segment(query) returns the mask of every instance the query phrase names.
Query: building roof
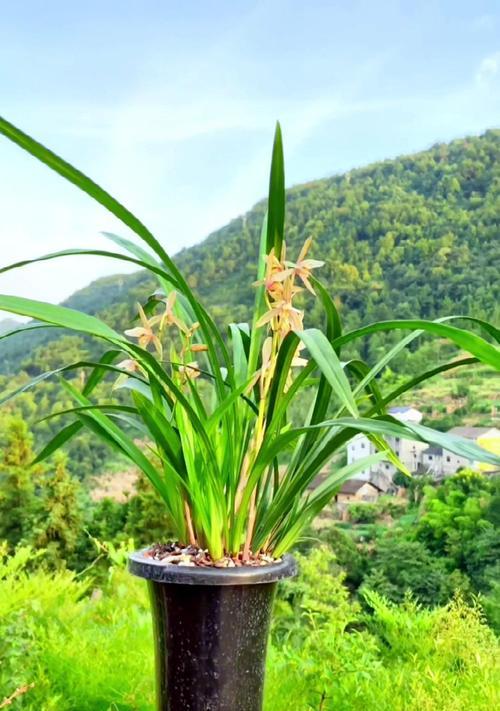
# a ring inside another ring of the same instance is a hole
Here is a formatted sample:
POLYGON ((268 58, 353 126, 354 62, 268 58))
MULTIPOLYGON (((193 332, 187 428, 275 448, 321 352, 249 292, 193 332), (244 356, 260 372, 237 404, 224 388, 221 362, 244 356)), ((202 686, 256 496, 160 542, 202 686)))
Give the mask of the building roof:
POLYGON ((448 431, 449 433, 455 435, 469 439, 476 439, 481 436, 496 428, 490 427, 481 427, 461 426, 457 426, 448 431))
POLYGON ((423 456, 424 455, 431 455, 442 456, 443 452, 443 448, 438 446, 432 446, 422 451, 423 456))
POLYGON ((368 484, 379 491, 383 491, 378 485, 371 481, 356 479, 351 479, 343 484, 341 488, 339 493, 353 495, 357 493, 363 486, 368 484))
POLYGON ((415 422, 419 423, 423 419, 423 415, 417 408, 410 406, 397 406, 389 409, 389 413, 394 417, 399 420, 403 422, 415 422))
POLYGON ((393 477, 385 471, 379 470, 374 472, 368 480, 370 483, 382 493, 387 492, 393 485, 393 477))

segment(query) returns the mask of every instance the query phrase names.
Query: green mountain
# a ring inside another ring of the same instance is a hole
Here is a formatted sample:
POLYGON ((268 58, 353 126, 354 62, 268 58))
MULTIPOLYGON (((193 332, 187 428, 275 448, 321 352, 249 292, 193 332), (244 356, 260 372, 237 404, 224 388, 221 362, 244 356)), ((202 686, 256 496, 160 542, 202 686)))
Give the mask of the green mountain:
POLYGON ((6 318, 4 319, 0 319, 0 335, 5 334, 14 330, 20 326, 20 322, 10 318, 6 318))
MULTIPOLYGON (((287 192, 287 240, 290 258, 295 257, 307 236, 314 238, 313 256, 327 261, 319 274, 335 296, 347 327, 377 319, 421 316, 429 319, 461 312, 498 320, 498 266, 500 262, 500 130, 491 130, 480 136, 440 144, 420 153, 378 163, 340 175, 293 187, 287 192)), ((219 323, 247 320, 252 302, 256 252, 265 205, 262 201, 250 211, 209 236, 203 243, 177 253, 176 260, 219 323)), ((113 276, 98 280, 69 298, 64 304, 103 317, 117 329, 125 329, 133 316, 134 304, 156 288, 148 276, 141 271, 130 275, 113 276)), ((50 330, 27 333, 0 342, 0 372, 6 373, 18 371, 20 365, 31 371, 49 343, 62 334, 50 330)), ((309 324, 317 322, 320 309, 312 303, 308 305, 309 324)), ((367 343, 367 350, 382 346, 380 338, 367 343)), ((85 346, 92 352, 97 347, 89 343, 85 346)))

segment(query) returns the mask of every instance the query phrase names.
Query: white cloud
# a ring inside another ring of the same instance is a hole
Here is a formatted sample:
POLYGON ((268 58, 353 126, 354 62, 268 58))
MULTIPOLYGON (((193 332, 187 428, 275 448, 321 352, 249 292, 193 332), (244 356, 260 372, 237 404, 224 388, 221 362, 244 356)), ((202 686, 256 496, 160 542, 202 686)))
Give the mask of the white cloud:
POLYGON ((481 62, 475 75, 476 83, 480 86, 488 86, 500 73, 500 50, 484 58, 481 62))

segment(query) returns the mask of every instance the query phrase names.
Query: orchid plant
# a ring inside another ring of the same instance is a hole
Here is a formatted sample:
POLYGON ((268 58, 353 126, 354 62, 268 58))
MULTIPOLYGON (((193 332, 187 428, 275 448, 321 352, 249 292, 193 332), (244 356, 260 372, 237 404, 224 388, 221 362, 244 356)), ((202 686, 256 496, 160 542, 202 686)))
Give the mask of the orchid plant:
MULTIPOLYGON (((465 457, 500 466, 500 458, 466 440, 392 418, 386 409, 394 400, 428 378, 451 369, 482 362, 500 371, 499 330, 487 322, 468 318, 483 335, 455 326, 456 317, 431 321, 415 319, 378 322, 344 333, 335 302, 316 276, 324 262, 310 258, 311 239, 307 240, 297 256, 287 254, 285 239, 285 196, 282 139, 279 124, 276 129, 272 158, 267 215, 261 233, 252 324, 230 324, 227 335, 220 331, 160 242, 130 211, 85 175, 4 119, 0 119, 1 133, 97 201, 134 232, 141 244, 110 234, 105 235, 123 251, 72 249, 5 266, 0 273, 34 262, 76 255, 96 255, 130 262, 150 272, 158 280, 159 290, 137 308, 138 321, 122 335, 97 318, 68 308, 14 296, 0 295, 0 309, 35 319, 24 330, 55 326, 91 335, 109 345, 98 362, 78 362, 38 376, 21 390, 49 377, 60 376, 62 385, 74 400, 76 406, 58 415, 72 418, 38 455, 38 460, 48 457, 85 426, 123 455, 148 477, 168 510, 178 541, 208 550, 213 562, 229 557, 244 563, 259 553, 276 558, 289 549, 347 478, 385 458, 409 475, 386 438, 399 437, 432 443, 465 457), (400 386, 383 393, 378 376, 409 343, 425 333, 446 338, 467 354, 416 375, 400 386), (342 360, 342 348, 374 333, 394 330, 407 333, 372 366, 359 359, 342 360), (305 290, 321 302, 325 319, 324 330, 303 327, 307 316, 297 304, 297 296, 305 290), (339 464, 348 441, 364 432, 378 452, 352 464, 339 464), (106 377, 114 378, 114 388, 124 388, 131 396, 128 404, 92 402, 93 389, 106 377), (300 423, 290 416, 291 406, 306 388, 313 398, 300 423), (63 375, 84 368, 89 372, 81 388, 63 375), (329 471, 319 486, 311 487, 319 472, 329 471)), ((20 390, 3 395, 1 402, 15 396, 20 390)))

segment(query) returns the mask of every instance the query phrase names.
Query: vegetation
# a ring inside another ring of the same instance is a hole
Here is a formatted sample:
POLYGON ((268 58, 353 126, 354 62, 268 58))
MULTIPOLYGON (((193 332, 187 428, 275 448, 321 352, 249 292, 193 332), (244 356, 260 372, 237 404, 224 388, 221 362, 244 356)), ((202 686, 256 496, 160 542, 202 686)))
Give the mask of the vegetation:
MULTIPOLYGON (((320 548, 307 557, 300 557, 301 576, 298 582, 284 585, 277 601, 268 664, 265 711, 280 711, 293 708, 299 711, 354 711, 375 708, 385 711, 404 711, 410 707, 432 711, 487 711, 498 706, 499 644, 492 631, 486 626, 480 608, 457 595, 450 603, 428 611, 407 598, 400 606, 389 603, 375 593, 365 593, 362 607, 351 599, 332 552, 320 548)), ((20 548, 14 557, 2 557, 0 564, 0 700, 20 691, 13 708, 35 711, 150 711, 154 708, 152 634, 146 586, 123 571, 125 548, 111 550, 113 563, 102 585, 97 588, 87 576, 84 580, 67 571, 26 573, 26 564, 33 558, 30 549, 20 548)))
MULTIPOLYGON (((138 306, 139 324, 124 334, 138 341, 134 344, 102 320, 76 310, 7 295, 0 296, 0 308, 100 339, 112 348, 97 362, 81 361, 56 367, 56 374, 91 369, 81 386, 64 377, 61 384, 76 406, 58 414, 70 414, 75 418, 48 443, 36 461, 48 457, 84 426, 130 460, 146 475, 164 502, 177 540, 207 549, 214 562, 228 556, 247 562, 253 553, 280 556, 294 544, 303 529, 329 501, 340 482, 384 456, 405 473, 406 469, 383 437, 392 435, 441 445, 468 458, 500 464, 500 458, 468 442, 423 427, 401 423, 387 416, 388 403, 437 372, 423 371, 391 392, 382 393, 376 378, 398 353, 424 332, 443 338, 473 356, 437 369, 439 371, 479 361, 500 371, 500 351, 485 338, 446 322, 411 319, 377 322, 343 333, 338 311, 328 292, 311 272, 324 264, 307 256, 312 240, 308 237, 294 261, 287 254, 284 230, 285 210, 284 170, 280 130, 278 125, 274 142, 267 213, 263 221, 252 324, 230 324, 230 347, 174 262, 147 228, 104 190, 66 162, 2 119, 0 132, 92 197, 134 231, 144 247, 112 235, 111 239, 130 255, 107 251, 107 256, 137 264, 156 277, 162 290, 138 306), (307 488, 321 470, 357 432, 365 432, 380 452, 357 463, 335 469, 312 494, 307 488), (341 348, 368 335, 403 330, 411 333, 381 354, 372 366, 360 359, 341 362, 341 348), (97 403, 90 398, 95 387, 110 372, 118 376, 114 386, 130 390, 131 404, 97 403), (326 321, 325 331, 303 327, 304 313, 296 299, 305 288, 320 304, 326 321), (287 415, 298 392, 313 386, 310 412, 297 424, 287 415), (147 453, 129 434, 130 427, 146 441, 147 453), (309 361, 300 355, 306 347, 309 361)), ((498 341, 500 332, 487 322, 472 318, 488 337, 498 341)), ((97 254, 100 250, 71 250, 39 258, 43 260, 74 254, 97 254)), ((34 378, 24 389, 54 374, 54 370, 34 378)), ((24 266, 20 263, 4 267, 3 271, 24 266)))
MULTIPOLYGON (((498 580, 498 479, 465 471, 439 485, 426 484, 419 504, 408 504, 382 498, 376 505, 376 523, 340 525, 333 520, 319 534, 312 531, 302 543, 301 577, 280 587, 269 657, 265 708, 270 711, 288 708, 310 710, 381 708, 388 711, 409 709, 413 703, 429 711, 454 711, 495 708, 498 704, 499 648, 493 630, 500 632, 500 598, 498 580), (465 555, 455 546, 462 541, 465 555)), ((146 479, 142 479, 136 496, 122 503, 107 500, 85 503, 83 518, 65 515, 59 519, 57 547, 40 537, 39 523, 58 511, 59 486, 43 486, 43 516, 31 491, 22 508, 2 508, 0 537, 11 539, 2 549, 0 575, 0 701, 25 688, 12 707, 32 711, 86 711, 153 711, 153 685, 151 623, 145 584, 129 576, 123 568, 127 551, 152 540, 169 522, 161 522, 153 536, 147 525, 163 510, 146 479), (15 526, 22 512, 22 540, 29 544, 12 553, 21 533, 15 526), (132 531, 138 532, 135 541, 129 540, 132 531)), ((32 457, 29 435, 22 423, 13 419, 3 465, 1 491, 11 503, 30 477, 12 477, 22 456, 32 457)), ((36 465, 36 476, 57 482, 52 466, 36 465)))
POLYGON ((5 435, 0 454, 0 541, 11 551, 21 544, 44 552, 43 558, 45 569, 70 568, 79 572, 91 565, 94 574, 104 569, 101 565, 96 565, 96 557, 102 552, 101 541, 126 542, 132 537, 141 547, 168 536, 171 524, 164 506, 147 479, 143 477, 137 480, 134 493, 122 504, 107 497, 95 502, 90 499, 88 489, 67 471, 65 455, 57 453, 50 464, 31 464, 35 456, 32 447, 32 438, 24 421, 18 417, 10 417, 5 423, 5 435))

